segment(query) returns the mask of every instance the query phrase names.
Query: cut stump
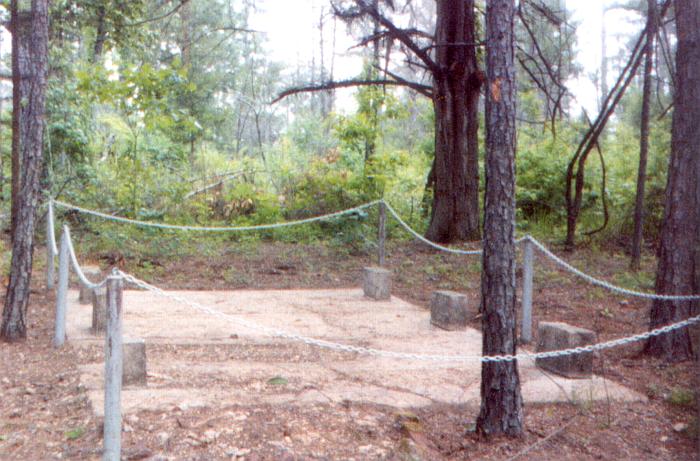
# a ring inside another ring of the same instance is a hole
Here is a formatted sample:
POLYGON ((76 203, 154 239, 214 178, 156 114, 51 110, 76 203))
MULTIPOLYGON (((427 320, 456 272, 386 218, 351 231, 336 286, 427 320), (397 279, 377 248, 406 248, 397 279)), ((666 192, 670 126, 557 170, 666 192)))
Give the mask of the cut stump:
MULTIPOLYGON (((595 343, 596 335, 593 331, 558 322, 540 322, 538 328, 538 337, 537 352, 542 352, 574 348, 595 343)), ((556 374, 569 378, 590 378, 592 374, 593 352, 585 352, 558 357, 544 358, 536 358, 536 366, 556 374)))
MULTIPOLYGON (((89 305, 92 301, 92 289, 85 286, 79 282, 79 297, 78 299, 80 304, 89 305)), ((100 268, 96 266, 86 266, 82 268, 83 272, 88 279, 95 282, 102 279, 102 274, 100 268)))
POLYGON ((387 300, 391 298, 391 289, 392 285, 391 274, 389 270, 377 267, 365 267, 363 271, 363 289, 365 296, 369 297, 376 300, 387 300))
POLYGON ((107 319, 107 291, 105 285, 92 289, 92 303, 93 307, 92 314, 92 323, 91 330, 93 334, 100 334, 105 332, 107 319))
POLYGON ((147 382, 147 362, 145 342, 143 339, 129 339, 125 338, 123 344, 123 365, 122 384, 125 386, 145 386, 147 382))
POLYGON ((451 331, 466 329, 469 316, 468 301, 466 295, 452 291, 443 290, 433 292, 430 302, 431 318, 431 324, 443 329, 451 331))

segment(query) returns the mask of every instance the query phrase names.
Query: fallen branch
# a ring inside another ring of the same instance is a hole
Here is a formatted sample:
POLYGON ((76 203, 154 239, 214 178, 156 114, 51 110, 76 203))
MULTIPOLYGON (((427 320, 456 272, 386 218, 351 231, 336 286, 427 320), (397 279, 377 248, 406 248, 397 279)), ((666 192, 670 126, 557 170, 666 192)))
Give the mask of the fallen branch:
POLYGON ((186 200, 194 196, 207 191, 221 185, 227 181, 243 175, 256 173, 253 171, 238 171, 225 176, 217 182, 207 185, 202 188, 190 192, 184 196, 185 201, 186 200))

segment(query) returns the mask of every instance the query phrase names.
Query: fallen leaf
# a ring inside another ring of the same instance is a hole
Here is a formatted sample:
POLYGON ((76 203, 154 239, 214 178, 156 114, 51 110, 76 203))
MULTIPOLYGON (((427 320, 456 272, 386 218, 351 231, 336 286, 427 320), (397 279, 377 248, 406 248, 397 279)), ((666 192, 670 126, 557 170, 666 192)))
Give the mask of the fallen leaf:
POLYGON ((285 378, 281 376, 277 376, 268 380, 267 383, 271 385, 284 385, 288 384, 288 380, 285 378))

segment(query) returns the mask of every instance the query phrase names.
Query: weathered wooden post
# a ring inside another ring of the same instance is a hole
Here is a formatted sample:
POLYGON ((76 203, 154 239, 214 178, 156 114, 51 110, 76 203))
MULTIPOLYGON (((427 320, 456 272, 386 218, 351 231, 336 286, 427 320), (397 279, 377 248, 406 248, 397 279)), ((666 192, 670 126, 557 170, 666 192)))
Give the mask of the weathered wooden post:
POLYGON ((105 381, 104 416, 104 441, 103 461, 119 461, 121 456, 121 395, 123 364, 122 333, 122 300, 123 280, 121 276, 113 274, 106 279, 107 292, 107 332, 105 340, 105 381))
POLYGON ((64 344, 66 335, 66 322, 67 298, 69 271, 69 266, 68 233, 64 230, 61 238, 59 254, 59 265, 58 284, 56 296, 56 306, 55 329, 54 341, 53 343, 55 347, 60 347, 64 344))
POLYGON ((522 298, 522 324, 520 340, 523 345, 532 341, 532 302, 533 280, 533 246, 532 242, 528 236, 524 241, 523 279, 522 298))
POLYGON ((385 252, 386 230, 386 206, 382 199, 379 203, 379 213, 378 236, 378 264, 381 268, 385 263, 385 252))
POLYGON ((53 214, 52 201, 49 199, 46 218, 46 249, 47 261, 46 274, 47 278, 46 285, 48 290, 54 289, 55 267, 55 255, 54 249, 55 242, 53 214))

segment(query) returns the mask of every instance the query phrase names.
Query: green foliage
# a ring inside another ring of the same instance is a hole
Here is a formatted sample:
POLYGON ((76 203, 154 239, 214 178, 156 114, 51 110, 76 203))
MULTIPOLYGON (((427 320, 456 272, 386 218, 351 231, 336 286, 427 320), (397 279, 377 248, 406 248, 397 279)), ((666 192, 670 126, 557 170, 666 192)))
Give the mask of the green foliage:
POLYGON ((76 440, 83 436, 85 433, 85 429, 81 427, 77 427, 69 430, 65 432, 65 435, 68 440, 76 440))
POLYGON ((685 388, 678 387, 674 387, 671 391, 667 399, 670 404, 686 408, 693 408, 695 405, 695 394, 693 390, 685 388))
MULTIPOLYGON (((86 206, 137 219, 192 225, 251 225, 306 218, 340 210, 383 197, 418 231, 426 229, 431 195, 423 189, 434 154, 434 114, 431 100, 398 89, 366 86, 355 90, 356 110, 332 112, 321 102, 329 95, 297 96, 272 107, 268 103, 281 89, 312 78, 303 68, 292 78, 266 56, 263 36, 246 32, 250 8, 247 2, 208 0, 193 2, 161 20, 153 20, 169 10, 170 5, 148 0, 59 0, 52 2, 51 70, 47 104, 47 180, 51 194, 86 206), (105 40, 101 56, 93 55, 100 26, 105 40)), ((548 112, 539 89, 525 78, 520 86, 519 117, 529 122, 519 124, 517 167, 518 230, 543 235, 562 233, 565 219, 564 191, 567 165, 587 125, 573 113, 558 120, 554 129, 537 124, 548 112)), ((142 272, 158 272, 157 258, 213 252, 216 245, 231 242, 251 246, 262 237, 293 241, 326 239, 340 251, 368 251, 374 245, 376 210, 309 225, 247 234, 225 234, 192 239, 184 234, 121 226, 90 218, 68 215, 92 249, 104 255, 114 250, 116 241, 123 257, 134 258, 142 272)), ((624 240, 631 232, 637 164, 640 92, 633 84, 600 140, 607 166, 606 197, 612 219, 602 238, 624 240)), ((646 200, 646 235, 654 239, 661 223, 671 118, 653 119, 646 200)), ((543 53, 554 63, 563 80, 579 73, 572 61, 575 35, 553 24, 530 21, 543 53)), ((594 151, 587 162, 580 231, 594 229, 602 223, 601 165, 594 151)), ((5 171, 9 170, 9 136, 2 136, 5 171)), ((389 233, 394 239, 407 236, 389 219, 389 233)), ((377 78, 369 57, 360 76, 377 78)), ((531 37, 519 29, 524 49, 530 49, 531 37)), ((626 286, 647 286, 648 280, 628 279, 626 286)), ((669 95, 659 94, 662 105, 669 103, 669 95)), ((546 1, 546 5, 561 6, 559 0, 546 1)))
POLYGON ((270 378, 267 382, 268 384, 276 386, 289 384, 288 383, 288 379, 281 376, 275 376, 277 377, 270 378))
MULTIPOLYGON (((516 199, 520 219, 528 221, 534 218, 539 218, 550 214, 557 218, 565 217, 565 201, 564 197, 566 174, 568 164, 577 135, 576 127, 566 126, 558 126, 557 131, 557 138, 542 132, 542 128, 520 128, 518 150, 516 159, 517 181, 516 199)), ((588 194, 585 200, 587 207, 592 200, 592 192, 589 178, 588 194)))

